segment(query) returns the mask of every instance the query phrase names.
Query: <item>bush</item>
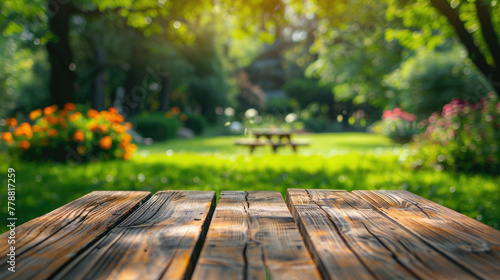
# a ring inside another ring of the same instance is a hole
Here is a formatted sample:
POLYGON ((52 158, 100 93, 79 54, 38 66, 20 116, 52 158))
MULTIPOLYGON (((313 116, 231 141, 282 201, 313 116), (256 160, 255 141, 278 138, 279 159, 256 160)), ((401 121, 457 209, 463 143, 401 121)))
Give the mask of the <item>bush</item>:
POLYGON ((295 111, 295 109, 290 98, 273 98, 273 99, 267 100, 264 104, 264 109, 263 113, 278 115, 287 115, 287 114, 295 111))
POLYGON ((134 116, 128 119, 133 125, 135 130, 144 137, 151 138, 155 141, 165 141, 169 139, 173 139, 177 137, 177 133, 179 128, 181 124, 177 116, 181 113, 177 107, 173 107, 178 110, 174 110, 175 115, 170 111, 164 114, 159 112, 155 113, 145 114, 134 116))
POLYGON ((192 130, 198 135, 203 133, 207 125, 207 121, 206 120, 203 116, 199 115, 190 114, 185 116, 187 116, 187 117, 184 122, 185 127, 186 127, 192 130))
POLYGON ((90 109, 85 115, 76 110, 76 105, 68 103, 59 111, 56 105, 32 111, 29 115, 32 123, 24 122, 18 126, 17 118, 8 118, 2 134, 2 140, 7 143, 10 152, 25 160, 50 160, 62 162, 67 161, 79 161, 98 160, 120 158, 128 160, 136 148, 134 144, 130 144, 132 137, 125 132, 129 124, 122 125, 123 117, 117 113, 115 108, 100 112, 90 109))
POLYGON ((399 108, 395 108, 394 110, 387 110, 383 112, 382 120, 375 123, 371 128, 372 132, 381 134, 386 136, 390 138, 394 141, 400 143, 406 143, 411 141, 413 136, 419 132, 416 123, 416 116, 404 111, 399 108))
POLYGON ((384 81, 393 91, 394 96, 391 100, 399 105, 403 110, 411 111, 419 116, 425 117, 439 110, 453 98, 466 99, 473 97, 470 93, 474 92, 482 97, 486 96, 491 89, 488 84, 482 76, 477 70, 466 63, 466 58, 457 54, 463 51, 455 48, 454 48, 441 51, 422 49, 417 50, 415 54, 402 63, 399 69, 387 76, 384 81))
POLYGON ((438 170, 446 169, 457 171, 490 173, 498 175, 500 171, 500 103, 495 93, 490 93, 488 99, 484 98, 479 102, 474 104, 462 100, 456 99, 444 106, 441 114, 435 112, 426 120, 420 123, 426 130, 417 137, 412 152, 402 158, 402 162, 407 166, 415 168, 426 167, 432 167, 438 170))
POLYGON ((302 108, 306 107, 312 103, 315 102, 322 104, 327 104, 330 108, 334 103, 334 99, 331 87, 324 86, 320 86, 316 80, 308 79, 297 79, 286 82, 283 87, 288 97, 294 99, 298 101, 302 108))

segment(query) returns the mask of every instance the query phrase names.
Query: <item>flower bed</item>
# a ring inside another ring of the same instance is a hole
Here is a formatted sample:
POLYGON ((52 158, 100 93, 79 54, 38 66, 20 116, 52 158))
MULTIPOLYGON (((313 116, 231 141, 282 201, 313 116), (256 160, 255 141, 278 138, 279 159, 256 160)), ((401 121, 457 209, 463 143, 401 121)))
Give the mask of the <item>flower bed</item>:
POLYGON ((500 103, 497 94, 490 93, 488 98, 484 98, 475 104, 462 100, 456 99, 444 106, 441 113, 435 112, 427 119, 422 121, 420 125, 425 128, 425 132, 417 136, 411 152, 404 160, 405 164, 414 168, 426 167, 432 167, 438 170, 446 169, 458 171, 490 173, 499 175, 500 171, 500 103))
POLYGON ((115 108, 99 112, 93 109, 83 113, 77 110, 75 104, 67 103, 61 110, 55 105, 32 111, 29 115, 31 122, 23 122, 18 125, 18 120, 14 118, 7 119, 1 138, 8 145, 9 151, 24 160, 76 161, 101 160, 119 158, 129 160, 136 148, 135 144, 131 144, 132 137, 126 131, 130 125, 123 122, 123 118, 115 108))

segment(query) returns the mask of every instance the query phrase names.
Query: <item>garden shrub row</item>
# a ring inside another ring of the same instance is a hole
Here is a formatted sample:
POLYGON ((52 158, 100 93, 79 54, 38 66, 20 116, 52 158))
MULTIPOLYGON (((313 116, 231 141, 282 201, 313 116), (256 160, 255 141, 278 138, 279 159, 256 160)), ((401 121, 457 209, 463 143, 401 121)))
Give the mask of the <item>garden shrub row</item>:
POLYGON ((2 142, 6 144, 10 153, 28 161, 41 160, 50 160, 59 162, 72 161, 76 162, 112 159, 119 158, 129 160, 136 148, 135 144, 131 144, 132 138, 126 131, 130 127, 130 123, 123 123, 124 119, 115 108, 99 112, 95 110, 81 111, 76 108, 75 104, 67 103, 61 110, 55 105, 33 111, 29 114, 30 122, 19 123, 18 119, 14 118, 7 119, 1 136, 2 142))

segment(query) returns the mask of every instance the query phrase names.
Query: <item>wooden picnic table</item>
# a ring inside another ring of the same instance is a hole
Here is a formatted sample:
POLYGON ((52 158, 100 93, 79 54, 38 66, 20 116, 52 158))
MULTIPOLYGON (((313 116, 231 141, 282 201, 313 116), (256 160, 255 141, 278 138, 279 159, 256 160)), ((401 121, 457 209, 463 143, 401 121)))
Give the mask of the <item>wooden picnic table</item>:
POLYGON ((250 149, 250 153, 252 154, 256 147, 271 146, 274 153, 276 153, 279 147, 288 146, 292 147, 293 151, 297 153, 297 147, 302 146, 308 146, 310 143, 302 141, 303 142, 292 141, 292 135, 294 135, 294 132, 289 130, 262 129, 261 129, 250 130, 251 135, 255 138, 251 140, 246 139, 244 140, 239 140, 235 141, 235 145, 248 146, 250 149), (260 138, 266 138, 267 140, 261 142, 260 138))
POLYGON ((9 271, 6 255, 11 249, 7 241, 10 231, 1 235, 0 279, 256 279, 496 279, 500 278, 500 232, 466 216, 406 191, 353 191, 313 189, 288 189, 285 203, 280 193, 272 191, 222 191, 217 206, 214 191, 161 191, 151 197, 148 191, 94 191, 49 213, 18 226, 15 231, 15 272, 9 271))

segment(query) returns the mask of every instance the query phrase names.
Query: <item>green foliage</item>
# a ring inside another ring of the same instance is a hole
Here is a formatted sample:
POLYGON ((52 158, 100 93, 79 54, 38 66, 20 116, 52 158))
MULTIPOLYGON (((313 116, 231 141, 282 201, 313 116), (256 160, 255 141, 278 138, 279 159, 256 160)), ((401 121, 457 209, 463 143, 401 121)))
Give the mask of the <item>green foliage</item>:
POLYGON ((199 135, 203 133, 207 126, 207 120, 201 115, 189 114, 188 113, 187 118, 184 122, 185 127, 189 128, 195 132, 195 134, 199 135))
POLYGON ((400 67, 384 79, 385 84, 389 86, 393 91, 392 95, 394 96, 390 102, 395 106, 399 106, 403 109, 417 114, 422 117, 428 116, 434 112, 438 111, 453 98, 465 99, 480 98, 485 96, 492 89, 472 64, 466 61, 466 52, 461 48, 456 46, 450 50, 436 51, 419 48, 416 53, 403 62, 400 67))
POLYGON ((282 115, 286 115, 289 113, 294 112, 297 106, 296 102, 294 102, 289 98, 275 98, 267 100, 264 104, 264 108, 263 112, 269 114, 282 115))
MULTIPOLYGON (((452 27, 444 16, 436 9, 431 5, 430 1, 423 0, 413 1, 386 0, 389 7, 386 14, 388 20, 402 21, 404 27, 389 29, 386 34, 388 40, 397 39, 404 46, 411 49, 417 49, 424 45, 429 49, 433 49, 443 42, 445 38, 452 38, 456 35, 452 27)), ((472 34, 474 43, 479 45, 481 53, 485 55, 490 64, 492 60, 491 54, 481 33, 481 27, 474 1, 447 1, 458 14, 468 32, 472 34)), ((486 5, 492 18, 491 24, 494 26, 498 37, 500 24, 500 6, 497 2, 491 1, 479 1, 486 5)))
POLYGON ((414 168, 433 168, 437 170, 445 169, 454 171, 490 173, 496 175, 500 175, 500 103, 498 98, 494 93, 490 93, 489 98, 485 98, 475 104, 456 99, 444 106, 441 114, 435 113, 421 124, 426 127, 425 132, 418 137, 411 153, 404 154, 402 159, 405 165, 414 168))
POLYGON ((384 10, 388 8, 384 2, 372 1, 345 1, 347 13, 331 18, 323 18, 319 21, 315 44, 311 47, 311 51, 317 53, 318 57, 316 61, 309 65, 305 73, 309 77, 319 79, 322 83, 331 87, 336 101, 351 101, 355 104, 368 103, 377 107, 384 107, 390 97, 386 96, 386 88, 381 82, 384 76, 396 69, 399 65, 404 50, 396 40, 391 41, 385 40, 385 31, 392 27, 402 25, 397 22, 387 22, 384 18, 384 10))
POLYGON ((305 129, 309 132, 321 133, 326 132, 327 132, 328 122, 327 120, 322 118, 317 118, 319 119, 307 119, 301 120, 304 124, 305 129))
POLYGON ((400 143, 406 143, 412 140, 412 137, 416 134, 420 132, 417 127, 416 121, 417 119, 416 115, 407 113, 399 108, 395 108, 394 110, 386 110, 383 115, 381 120, 375 123, 371 127, 371 131, 375 133, 379 133, 388 137, 394 141, 400 143))
POLYGON ((311 79, 294 79, 286 82, 283 88, 289 98, 294 99, 300 104, 301 108, 305 108, 309 105, 314 102, 321 104, 325 104, 331 107, 333 105, 334 101, 332 93, 331 88, 327 86, 323 86, 319 85, 318 81, 311 79))
POLYGON ((136 115, 131 117, 127 120, 132 123, 135 130, 144 137, 151 138, 156 141, 165 141, 169 139, 173 139, 177 137, 177 132, 181 125, 178 119, 172 118, 167 118, 163 113, 157 112, 159 113, 155 113, 136 115))

